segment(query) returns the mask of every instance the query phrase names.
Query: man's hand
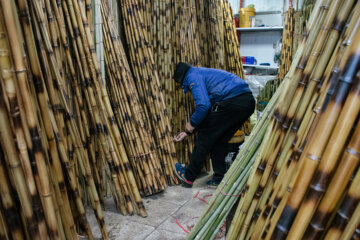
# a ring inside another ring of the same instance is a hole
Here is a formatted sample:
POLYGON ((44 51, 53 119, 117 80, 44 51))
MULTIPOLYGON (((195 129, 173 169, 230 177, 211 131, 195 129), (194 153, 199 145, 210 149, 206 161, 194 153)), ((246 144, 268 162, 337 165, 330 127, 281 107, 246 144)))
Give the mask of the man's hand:
POLYGON ((185 132, 192 133, 194 131, 195 127, 192 126, 190 122, 187 122, 185 126, 185 132))
POLYGON ((185 132, 181 132, 173 138, 173 141, 176 142, 182 141, 187 135, 185 132))

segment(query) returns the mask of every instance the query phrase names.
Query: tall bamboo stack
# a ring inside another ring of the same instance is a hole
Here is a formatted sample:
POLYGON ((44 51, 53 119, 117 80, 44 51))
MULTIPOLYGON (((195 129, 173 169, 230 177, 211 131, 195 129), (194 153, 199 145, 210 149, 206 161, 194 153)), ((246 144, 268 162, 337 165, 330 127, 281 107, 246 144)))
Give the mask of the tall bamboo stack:
MULTIPOLYGON (((93 235, 85 216, 85 209, 83 203, 89 199, 95 213, 103 238, 108 239, 100 203, 102 203, 107 179, 115 202, 121 214, 132 214, 136 211, 140 216, 147 216, 137 185, 140 176, 152 183, 145 186, 147 194, 163 189, 165 184, 161 176, 156 175, 156 179, 133 174, 132 165, 135 161, 129 163, 128 152, 131 145, 125 147, 119 126, 105 86, 95 52, 90 26, 87 21, 85 7, 82 1, 28 1, 19 0, 16 7, 14 2, 1 1, 1 39, 2 43, 1 80, 1 114, 2 119, 1 148, 4 153, 2 164, 9 173, 4 175, 4 191, 9 193, 9 199, 2 198, 5 213, 14 203, 11 199, 12 192, 20 194, 21 207, 10 223, 6 222, 12 234, 21 234, 33 238, 46 237, 68 239, 77 238, 77 230, 75 221, 91 240, 93 235), (24 225, 22 233, 20 227, 15 227, 16 231, 12 231, 12 226, 24 225), (12 183, 14 190, 10 190, 6 182, 12 183), (16 222, 24 216, 25 222, 16 222), (12 141, 15 136, 17 141, 12 141)), ((159 165, 149 158, 153 168, 160 169, 159 165)), ((140 162, 141 167, 145 166, 140 162)))
POLYGON ((122 127, 122 131, 125 137, 127 143, 127 148, 131 162, 132 168, 135 173, 135 177, 137 181, 137 185, 143 195, 150 195, 165 189, 167 184, 163 170, 160 165, 160 161, 158 153, 155 148, 155 139, 151 132, 151 127, 147 120, 147 114, 140 100, 132 74, 121 42, 115 26, 110 16, 106 1, 102 1, 103 32, 105 48, 105 59, 108 82, 108 89, 118 125, 122 127))
POLYGON ((175 146, 172 140, 173 137, 167 109, 165 105, 164 90, 161 86, 155 62, 153 56, 151 45, 148 38, 148 33, 145 27, 140 7, 137 1, 121 1, 126 39, 129 48, 130 60, 134 73, 135 83, 141 100, 146 107, 148 112, 148 119, 151 125, 151 134, 155 136, 156 144, 155 148, 157 149, 163 170, 165 174, 168 184, 177 184, 178 180, 173 171, 173 167, 177 160, 175 146))
MULTIPOLYGON (((93 39, 94 28, 92 22, 91 1, 64 0, 60 1, 23 0, 13 1, 1 0, 0 19, 0 171, 1 191, 0 202, 0 236, 11 236, 16 239, 29 238, 76 239, 79 232, 85 233, 89 239, 94 239, 86 217, 84 204, 90 203, 97 219, 103 238, 108 239, 102 210, 105 206, 104 196, 110 191, 117 208, 123 215, 136 213, 143 217, 147 215, 140 195, 150 195, 163 190, 169 184, 179 183, 171 168, 177 160, 170 118, 174 119, 173 124, 180 132, 194 107, 190 94, 184 98, 182 89, 171 79, 176 62, 185 61, 197 66, 201 64, 197 25, 196 1, 186 0, 177 2, 165 1, 152 1, 149 8, 132 0, 121 0, 129 56, 125 50, 112 21, 106 1, 101 2, 103 40, 106 66, 104 74, 99 64, 93 39), (149 21, 156 21, 157 29, 151 29, 149 21), (144 21, 141 16, 149 9, 150 13, 144 21), (170 114, 167 105, 174 109, 170 114)), ((178 149, 183 159, 189 159, 193 141, 193 136, 178 149)), ((237 64, 239 53, 229 54, 229 63, 232 69, 239 71, 237 64)), ((226 36, 216 36, 231 41, 233 35, 229 21, 223 23, 226 29, 226 36)), ((220 7, 225 5, 217 1, 220 7)))
POLYGON ((295 24, 294 19, 294 9, 291 5, 288 10, 285 14, 284 27, 282 38, 281 51, 280 60, 280 64, 278 72, 278 80, 281 81, 289 70, 292 62, 292 48, 293 44, 294 24, 295 24))
POLYGON ((224 38, 225 58, 226 71, 231 72, 239 76, 240 78, 245 79, 241 58, 239 44, 238 40, 236 27, 234 23, 233 12, 229 2, 228 1, 224 1, 223 9, 225 34, 224 38))
POLYGON ((360 68, 360 3, 356 1, 318 0, 315 6, 306 28, 306 32, 294 58, 290 69, 283 82, 265 110, 265 120, 261 119, 260 126, 256 126, 249 139, 252 144, 245 145, 210 201, 208 206, 187 239, 207 239, 218 229, 238 197, 241 196, 232 224, 227 235, 227 239, 315 239, 319 238, 332 239, 350 239, 358 236, 357 229, 359 225, 359 212, 358 188, 355 190, 358 179, 359 148, 358 135, 359 128, 360 68), (245 164, 253 158, 253 166, 249 169, 245 164), (265 134, 261 134, 263 125, 267 125, 265 134), (253 143, 260 136, 264 136, 260 142, 253 143), (245 180, 245 175, 250 176, 245 180))

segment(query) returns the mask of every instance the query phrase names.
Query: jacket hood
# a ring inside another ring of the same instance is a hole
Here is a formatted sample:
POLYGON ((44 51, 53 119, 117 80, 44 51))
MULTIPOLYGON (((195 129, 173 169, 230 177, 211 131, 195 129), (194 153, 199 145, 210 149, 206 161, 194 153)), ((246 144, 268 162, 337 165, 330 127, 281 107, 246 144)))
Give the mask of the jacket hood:
POLYGON ((182 85, 187 72, 192 66, 190 64, 182 62, 181 62, 177 64, 174 74, 173 79, 174 77, 174 80, 182 85))

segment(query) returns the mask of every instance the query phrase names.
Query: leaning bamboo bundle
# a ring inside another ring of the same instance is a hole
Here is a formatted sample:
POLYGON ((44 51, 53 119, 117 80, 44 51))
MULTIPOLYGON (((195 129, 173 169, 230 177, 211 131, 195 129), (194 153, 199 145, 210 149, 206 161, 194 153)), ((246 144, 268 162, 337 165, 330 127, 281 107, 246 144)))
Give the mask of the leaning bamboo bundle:
MULTIPOLYGON (((336 206, 346 189, 346 187, 351 177, 354 172, 359 161, 359 156, 355 154, 359 152, 360 144, 359 138, 360 134, 360 124, 357 122, 356 128, 352 135, 351 139, 337 167, 333 177, 323 197, 320 202, 316 211, 313 215, 311 222, 307 228, 304 236, 307 238, 314 238, 318 236, 324 232, 327 216, 329 216, 333 213, 336 206)), ((359 82, 355 83, 355 87, 350 94, 356 97, 359 95, 357 91, 359 91, 359 82)), ((314 186, 320 185, 320 190, 324 190, 323 187, 327 185, 325 181, 323 181, 319 184, 315 184, 314 186)), ((357 82, 358 81, 360 76, 358 74, 357 78, 357 82)), ((319 179, 327 179, 323 177, 319 179)))
MULTIPOLYGON (((43 140, 39 134, 37 116, 30 90, 27 85, 26 64, 23 57, 21 43, 17 31, 16 17, 13 12, 13 7, 10 1, 2 1, 1 4, 3 12, 3 22, 7 30, 5 34, 11 43, 11 48, 8 46, 5 50, 11 54, 14 64, 15 71, 15 75, 11 76, 7 80, 5 84, 13 84, 13 90, 15 85, 16 93, 11 91, 12 97, 9 110, 12 111, 19 107, 18 102, 22 102, 24 104, 20 108, 20 113, 25 120, 26 126, 21 126, 21 118, 16 119, 14 127, 16 129, 23 127, 23 130, 27 131, 30 136, 30 141, 27 142, 28 151, 32 154, 30 162, 24 166, 33 164, 33 172, 29 171, 31 168, 25 171, 26 177, 30 178, 34 177, 37 188, 39 192, 47 226, 47 233, 53 238, 59 238, 61 234, 58 221, 56 216, 53 191, 51 187, 50 178, 47 171, 46 160, 46 156, 43 147, 43 140)), ((10 59, 4 61, 2 67, 9 67, 10 59)), ((44 237, 46 233, 44 228, 40 234, 44 237)), ((9 138, 7 141, 11 141, 9 138)))
MULTIPOLYGON (((44 52, 41 56, 42 64, 46 65, 48 69, 52 69, 50 77, 45 79, 53 80, 57 85, 56 89, 48 88, 52 104, 56 104, 58 110, 64 108, 67 117, 64 119, 70 134, 68 141, 68 147, 72 148, 71 144, 74 144, 74 148, 77 162, 69 162, 78 166, 82 176, 85 178, 88 183, 86 186, 93 208, 96 214, 99 225, 104 238, 107 238, 107 233, 105 227, 98 195, 94 180, 92 177, 89 160, 87 153, 85 150, 80 137, 79 130, 73 117, 73 114, 67 98, 67 93, 65 83, 63 82, 57 67, 56 61, 51 53, 53 52, 50 42, 49 34, 44 25, 42 20, 44 17, 40 9, 41 4, 39 2, 33 1, 33 9, 32 13, 35 20, 36 18, 39 24, 40 25, 34 24, 36 36, 39 42, 43 42, 45 47, 44 52), (48 56, 49 60, 48 62, 46 53, 50 53, 48 56), (58 93, 53 90, 57 89, 58 93)), ((63 139, 67 138, 63 131, 60 131, 60 137, 63 139)), ((57 120, 61 122, 62 118, 57 120)))
POLYGON ((224 55, 225 57, 224 44, 224 14, 223 10, 224 0, 211 0, 207 2, 208 12, 208 37, 209 59, 210 57, 209 63, 209 67, 221 69, 225 69, 225 60, 224 55))
POLYGON ((103 19, 105 23, 103 29, 106 49, 105 53, 109 79, 110 79, 108 88, 111 93, 112 104, 116 106, 115 112, 120 125, 125 127, 123 131, 130 146, 128 146, 131 157, 133 169, 137 171, 140 178, 138 182, 139 189, 145 195, 150 195, 164 189, 166 185, 166 182, 160 164, 158 156, 153 144, 154 140, 149 133, 150 126, 147 124, 145 112, 141 104, 131 72, 121 43, 110 18, 108 17, 106 4, 103 0, 102 7, 103 19))
MULTIPOLYGON (((316 28, 310 28, 309 38, 303 40, 303 45, 306 41, 306 44, 298 65, 299 66, 296 70, 294 69, 296 61, 292 64, 293 70, 289 71, 287 78, 294 82, 287 81, 287 87, 281 98, 291 98, 294 96, 294 99, 283 102, 284 99, 279 100, 283 105, 278 104, 278 108, 275 112, 270 129, 272 131, 271 138, 266 141, 267 146, 265 151, 258 156, 262 158, 262 160, 259 166, 261 170, 252 183, 251 188, 246 196, 245 205, 241 207, 244 210, 250 208, 249 213, 246 215, 242 212, 241 224, 245 226, 249 226, 251 219, 249 216, 252 216, 256 212, 258 204, 263 205, 267 195, 271 192, 269 187, 264 191, 265 186, 269 179, 272 168, 266 168, 267 165, 276 166, 280 169, 289 148, 289 143, 292 143, 291 138, 294 138, 294 134, 291 135, 287 134, 288 129, 298 129, 293 127, 289 128, 289 127, 293 118, 297 124, 302 122, 304 112, 299 112, 294 117, 294 111, 298 105, 305 85, 308 79, 305 77, 311 74, 306 74, 298 88, 296 87, 302 75, 302 71, 305 67, 300 67, 306 65, 306 72, 307 71, 311 71, 315 64, 307 64, 311 49, 318 34, 320 26, 314 25, 316 28), (252 199, 254 196, 255 200, 250 203, 249 199, 252 199)), ((325 19, 326 11, 318 15, 317 23, 320 23, 325 19)), ((331 24, 332 20, 330 19, 325 23, 331 24)), ((332 8, 333 12, 336 8, 333 3, 332 8)), ((246 228, 242 230, 243 234, 247 232, 246 228)), ((304 99, 304 105, 308 103, 304 99)), ((333 14, 329 14, 329 19, 331 15, 334 18, 333 14)), ((329 4, 329 2, 324 2, 324 4, 329 4)), ((318 44, 323 44, 320 40, 318 44)), ((330 9, 328 13, 332 13, 330 9)), ((270 178, 271 180, 276 178, 270 178)), ((310 90, 308 91, 312 94, 310 90)))
MULTIPOLYGON (((325 64, 321 65, 318 66, 316 73, 313 74, 311 78, 312 80, 309 86, 301 104, 299 107, 299 110, 297 114, 299 116, 295 118, 297 118, 303 114, 305 109, 308 108, 308 112, 312 111, 308 107, 309 100, 304 101, 306 100, 304 99, 311 99, 309 95, 313 94, 314 88, 322 77, 321 77, 323 70, 326 65, 327 59, 328 54, 332 54, 331 53, 331 49, 335 45, 333 44, 328 43, 328 48, 324 55, 320 58, 319 62, 325 61, 325 64)), ((289 147, 291 146, 291 142, 295 139, 295 137, 291 131, 289 137, 286 142, 288 142, 287 147, 285 144, 282 153, 282 157, 281 155, 277 165, 281 165, 283 163, 285 155, 289 155, 292 159, 292 154, 288 152, 289 147)), ((309 118, 305 117, 309 114, 307 113, 306 113, 301 127, 299 128, 300 121, 298 119, 297 121, 293 123, 292 129, 298 129, 298 133, 296 134, 303 134, 301 128, 305 129, 306 127, 307 121, 304 120, 309 118)), ((336 37, 336 33, 338 36, 338 30, 334 29, 333 28, 332 34, 335 34, 335 43, 337 42, 338 37, 336 37)), ((279 171, 280 170, 274 170, 274 174, 278 175, 279 171)), ((266 201, 267 197, 266 196, 262 196, 263 200, 261 201, 266 201)), ((271 184, 267 183, 267 188, 271 188, 271 184)), ((301 147, 301 142, 298 143, 295 144, 301 147)), ((304 137, 302 137, 298 135, 297 139, 300 139, 304 137)), ((316 98, 313 97, 311 103, 312 101, 313 103, 316 98)), ((258 225, 260 228, 262 225, 260 222, 258 225)), ((265 213, 269 215, 269 212, 265 213)), ((280 166, 276 167, 279 169, 280 166)), ((270 207, 271 205, 271 200, 270 202, 270 207)), ((281 180, 278 181, 283 181, 283 179, 281 180)), ((279 196, 277 196, 277 200, 279 196)), ((286 166, 285 164, 284 167, 286 166)), ((272 192, 274 191, 273 189, 272 192)))
MULTIPOLYGON (((326 143, 326 139, 321 138, 328 135, 319 133, 324 125, 320 125, 326 120, 319 119, 319 124, 313 137, 313 141, 309 142, 309 148, 304 158, 304 162, 301 168, 292 191, 288 199, 285 207, 277 224, 278 226, 281 224, 289 228, 291 223, 288 219, 284 221, 284 214, 294 216, 294 212, 288 211, 289 206, 298 212, 289 233, 289 237, 294 236, 302 236, 306 227, 307 226, 319 199, 321 198, 321 193, 326 191, 325 187, 328 183, 330 174, 334 171, 334 166, 336 165, 351 130, 352 126, 356 120, 359 111, 357 93, 357 86, 353 88, 356 92, 348 93, 357 70, 343 68, 346 66, 360 60, 350 57, 349 61, 339 66, 342 73, 334 97, 329 101, 328 105, 323 108, 323 118, 330 118, 334 123, 336 120, 336 125, 332 123, 327 124, 323 132, 330 132, 332 126, 334 126, 332 133, 328 138, 328 142, 326 146, 323 144, 316 144, 320 139, 326 143), (323 160, 314 162, 314 158, 323 160), (304 194, 309 184, 308 193, 304 194), (333 115, 327 115, 331 110, 333 115), (301 198, 304 201, 301 203, 301 198), (316 167, 318 170, 315 172, 316 167), (313 180, 310 179, 314 176, 313 180), (338 120, 336 117, 338 114, 338 120), (306 174, 304 171, 306 168, 306 174)), ((356 54, 360 53, 359 43, 360 37, 359 33, 359 37, 355 37, 348 51, 352 54, 356 54)), ((272 234, 278 234, 277 230, 272 234)))
MULTIPOLYGON (((314 132, 309 130, 312 120, 308 120, 298 128, 305 114, 310 117, 311 109, 305 111, 310 102, 314 103, 316 99, 311 97, 314 93, 318 81, 321 77, 329 60, 333 50, 339 38, 338 32, 342 30, 343 25, 339 25, 333 29, 331 38, 327 39, 328 31, 329 27, 323 27, 321 34, 317 34, 320 30, 320 26, 313 24, 322 22, 326 26, 330 26, 337 13, 339 16, 339 23, 344 24, 351 9, 353 3, 346 3, 341 5, 339 1, 329 2, 325 1, 322 3, 318 2, 313 14, 309 22, 308 27, 310 34, 303 40, 293 61, 292 66, 286 78, 284 89, 279 101, 281 107, 276 107, 273 118, 269 126, 268 133, 264 139, 263 146, 260 150, 258 157, 257 173, 249 178, 249 188, 246 193, 244 199, 241 200, 235 218, 236 225, 230 229, 230 238, 245 238, 251 237, 258 238, 250 234, 261 234, 265 230, 271 232, 273 225, 259 224, 254 225, 258 219, 258 216, 267 202, 273 186, 278 186, 282 182, 288 182, 283 179, 278 179, 277 176, 284 175, 286 172, 280 170, 282 166, 286 167, 286 160, 290 157, 294 157, 289 150, 295 138, 291 132, 296 133, 298 141, 298 148, 302 149, 305 137, 310 132, 314 132), (323 64, 318 66, 317 71, 312 77, 314 83, 305 92, 303 101, 299 101, 303 93, 302 86, 305 86, 314 66, 317 61, 323 64), (310 52, 317 53, 322 46, 328 41, 329 47, 322 57, 315 55, 310 52), (303 68, 306 74, 304 79, 300 80, 301 72, 303 68), (284 99, 288 97, 290 98, 294 97, 292 105, 290 100, 285 104, 284 99), (324 9, 323 4, 330 5, 328 14, 324 9), (299 106, 301 110, 294 115, 299 106), (305 67, 295 69, 297 65, 305 67), (299 81, 301 83, 298 89, 296 87, 299 81), (260 231, 255 231, 254 228, 258 229, 260 226, 260 231), (294 79, 298 79, 293 84, 294 79), (275 184, 274 179, 278 180, 275 184), (261 228, 266 226, 263 231, 261 228), (266 166, 275 166, 270 168, 266 166), (336 12, 340 9, 339 13, 336 12)), ((326 94, 329 84, 324 83, 321 98, 323 99, 326 94)), ((271 216, 268 208, 265 216, 271 216)), ((358 17, 354 17, 355 21, 358 17)))
POLYGON ((280 82, 283 79, 290 68, 292 60, 292 47, 293 43, 294 23, 294 9, 291 5, 288 10, 285 14, 284 27, 282 38, 281 48, 280 61, 280 66, 278 72, 278 78, 280 82))
MULTIPOLYGON (((311 79, 313 80, 310 84, 304 97, 303 96, 303 101, 298 108, 299 108, 299 112, 296 114, 299 116, 303 113, 306 108, 308 104, 308 102, 304 100, 309 98, 309 94, 312 94, 314 87, 318 84, 315 82, 317 82, 322 78, 321 76, 322 72, 324 69, 328 60, 326 60, 327 56, 328 55, 332 53, 327 50, 332 49, 334 45, 338 40, 339 30, 340 28, 341 31, 342 27, 336 27, 338 28, 333 28, 331 32, 332 36, 327 44, 325 49, 327 49, 321 57, 320 56, 318 67, 316 72, 313 72, 311 79), (324 63, 321 66, 320 63, 324 63)), ((264 214, 265 214, 265 218, 270 216, 271 215, 270 208, 268 209, 264 212, 265 207, 263 209, 260 205, 260 211, 262 210, 260 217, 257 219, 256 228, 258 230, 254 230, 254 233, 257 232, 257 234, 261 234, 261 228, 264 227, 264 223, 261 223, 263 215, 264 214), (260 230, 257 228, 258 227, 260 227, 260 230)), ((347 15, 352 6, 352 3, 347 3, 350 5, 344 4, 342 7, 339 13, 339 19, 346 18, 347 15)), ((285 170, 288 168, 285 168, 281 170, 281 171, 279 175, 279 170, 273 170, 276 177, 277 175, 276 182, 282 182, 286 182, 288 181, 284 181, 284 178, 280 178, 280 174, 282 177, 284 171, 285 172, 292 172, 289 170, 285 170)), ((292 129, 298 129, 298 133, 301 133, 300 129, 303 128, 304 124, 306 124, 305 120, 306 118, 305 117, 309 114, 306 114, 304 118, 303 122, 299 130, 298 124, 301 122, 298 120, 293 123, 292 129)), ((292 157, 294 155, 290 152, 288 152, 289 147, 285 147, 281 153, 284 157, 285 156, 287 155, 292 157)), ((273 198, 272 197, 270 201, 266 199, 268 198, 263 196, 267 194, 263 193, 262 198, 263 198, 262 203, 262 207, 264 203, 264 201, 268 201, 270 203, 266 205, 270 207, 273 200, 278 201, 273 198)), ((261 191, 266 192, 268 188, 271 189, 271 184, 270 186, 269 181, 266 185, 267 189, 262 188, 261 191)), ((283 199, 282 195, 277 196, 274 194, 271 196, 276 196, 276 198, 277 199, 283 199)), ((339 20, 338 23, 340 23, 344 24, 345 20, 339 20)), ((290 144, 289 146, 291 146, 291 141, 292 140, 287 139, 287 140, 290 144)), ((289 173, 288 177, 292 177, 294 175, 289 173)), ((269 227, 269 226, 266 226, 266 231, 269 230, 270 232, 269 227)), ((275 191, 273 188, 270 193, 274 193, 275 191)), ((357 20, 357 16, 351 20, 357 20)), ((296 138, 298 139, 304 138, 300 136, 296 138)), ((283 189, 286 190, 286 185, 284 185, 283 189)), ((316 51, 316 46, 315 46, 313 51, 316 51)), ((280 156, 280 160, 285 158, 280 156)), ((276 208, 277 204, 279 203, 274 203, 276 208)), ((279 163, 284 161, 279 160, 279 163)), ((291 136, 293 134, 289 133, 291 134, 287 136, 291 136)), ((301 145, 303 144, 299 144, 299 145, 302 149, 301 145)), ((292 161, 292 166, 294 162, 295 161, 292 161)), ((289 165, 284 165, 284 167, 288 166, 289 165)), ((352 28, 349 32, 349 34, 352 30, 352 28)), ((342 41, 339 41, 338 46, 339 44, 342 41)), ((333 57, 337 55, 335 53, 333 57)), ((242 208, 243 212, 245 208, 242 208)), ((292 139, 296 139, 292 137, 291 137, 292 139)), ((334 61, 330 61, 330 63, 332 62, 334 61)), ((314 102, 313 100, 310 102, 314 102)), ((309 112, 310 108, 307 112, 309 112)), ((256 237, 256 235, 252 237, 256 237)), ((276 183, 275 184, 274 186, 276 186, 276 183)), ((331 20, 328 21, 331 22, 331 20)), ((291 167, 294 168, 294 166, 291 167)), ((318 101, 321 102, 323 101, 318 101)), ((253 209, 252 212, 254 211, 253 209)))
POLYGON ((172 141, 172 133, 170 123, 165 104, 163 92, 159 79, 155 63, 153 57, 150 44, 147 35, 137 1, 123 0, 125 1, 121 1, 127 42, 129 46, 131 63, 134 71, 134 76, 137 89, 141 98, 146 104, 147 111, 149 112, 149 120, 151 124, 151 129, 152 133, 155 137, 159 156, 161 160, 161 164, 167 180, 168 184, 173 184, 178 182, 178 181, 172 169, 173 164, 177 161, 176 156, 174 143, 172 141))
POLYGON ((76 43, 78 44, 79 56, 86 56, 86 58, 78 59, 77 63, 82 66, 85 78, 86 90, 89 97, 87 103, 93 112, 97 130, 100 134, 101 145, 107 161, 112 172, 113 181, 117 194, 114 198, 120 204, 124 198, 128 213, 132 214, 134 206, 139 215, 146 216, 146 212, 140 196, 139 191, 136 185, 136 181, 130 166, 123 141, 117 124, 114 115, 107 92, 104 81, 101 74, 100 66, 95 53, 93 40, 90 31, 85 14, 79 10, 82 6, 81 2, 72 1, 67 1, 68 12, 70 9, 71 22, 68 22, 68 26, 73 25, 75 29, 79 30, 79 34, 76 35, 76 43))
MULTIPOLYGON (((48 188, 55 192, 58 201, 51 200, 50 195, 48 197, 52 202, 57 221, 57 225, 56 227, 59 232, 59 237, 64 238, 66 236, 70 239, 77 237, 75 231, 73 224, 72 215, 68 203, 68 198, 67 196, 61 169, 58 156, 56 151, 56 145, 59 145, 59 152, 63 159, 67 154, 58 142, 54 143, 55 139, 59 141, 59 135, 51 118, 51 116, 47 115, 48 112, 52 113, 48 108, 49 101, 47 99, 47 95, 39 69, 35 48, 34 41, 29 23, 30 24, 27 6, 25 1, 19 1, 19 8, 22 9, 23 14, 21 16, 24 21, 23 30, 26 34, 26 44, 28 44, 30 50, 29 54, 31 66, 34 75, 34 86, 32 81, 30 81, 30 89, 34 90, 33 94, 37 94, 41 106, 39 106, 43 119, 39 124, 47 131, 45 131, 49 138, 47 140, 44 133, 40 136, 39 140, 44 141, 43 146, 44 147, 48 146, 52 158, 52 162, 48 161, 44 164, 44 168, 40 172, 45 175, 48 171, 45 166, 48 165, 50 169, 49 171, 55 184, 53 189, 52 185, 48 188), (54 132, 58 135, 54 138, 54 132), (59 215, 60 211, 61 218, 59 215)), ((24 114, 23 108, 20 104, 20 115, 22 115, 23 119, 27 119, 24 114)), ((11 111, 18 109, 12 100, 11 111)), ((77 204, 83 208, 81 199, 78 199, 77 204)), ((74 196, 78 196, 76 189, 73 189, 74 196)), ((22 94, 16 94, 20 97, 18 103, 22 102, 21 98, 22 94)), ((18 34, 15 38, 17 40, 22 39, 18 34)), ((31 96, 31 99, 38 103, 35 97, 31 96)), ((28 104, 35 104, 30 100, 28 99, 28 104)), ((34 205, 35 211, 39 210, 40 204, 38 208, 34 205)), ((41 231, 41 236, 45 235, 44 231, 41 231)), ((22 51, 21 46, 16 50, 22 51)), ((23 125, 25 131, 27 125, 23 125)), ((84 218, 80 221, 84 224, 84 218)), ((72 170, 67 168, 68 173, 72 170)), ((19 34, 19 29, 15 33, 19 34)), ((26 161, 24 161, 24 166, 26 166, 26 161)), ((70 178, 68 182, 73 182, 70 178)), ((90 232, 89 236, 91 239, 91 231, 90 232)), ((14 41, 14 46, 16 45, 16 41, 14 41)), ((41 188, 39 191, 43 194, 41 188)), ((27 183, 31 183, 30 179, 27 183)), ((73 175, 69 174, 70 176, 74 177, 73 175)), ((89 227, 86 228, 90 231, 89 227)), ((28 109, 29 112, 32 109, 28 109)), ((16 122, 20 122, 17 119, 16 122)), ((14 95, 9 95, 10 97, 14 95)))
POLYGON ((234 23, 233 14, 232 9, 229 2, 226 0, 224 2, 223 8, 225 35, 224 39, 225 57, 225 62, 226 70, 235 74, 239 76, 240 78, 245 79, 244 74, 240 53, 240 50, 237 35, 236 27, 234 23))

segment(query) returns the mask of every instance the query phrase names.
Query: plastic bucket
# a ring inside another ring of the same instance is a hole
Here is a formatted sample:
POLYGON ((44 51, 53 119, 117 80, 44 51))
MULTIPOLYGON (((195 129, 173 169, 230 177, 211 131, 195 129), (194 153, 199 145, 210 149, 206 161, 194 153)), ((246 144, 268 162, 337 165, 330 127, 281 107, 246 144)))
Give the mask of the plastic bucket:
POLYGON ((255 8, 241 8, 239 12, 239 22, 240 28, 247 27, 251 27, 252 19, 254 18, 255 14, 255 8))

